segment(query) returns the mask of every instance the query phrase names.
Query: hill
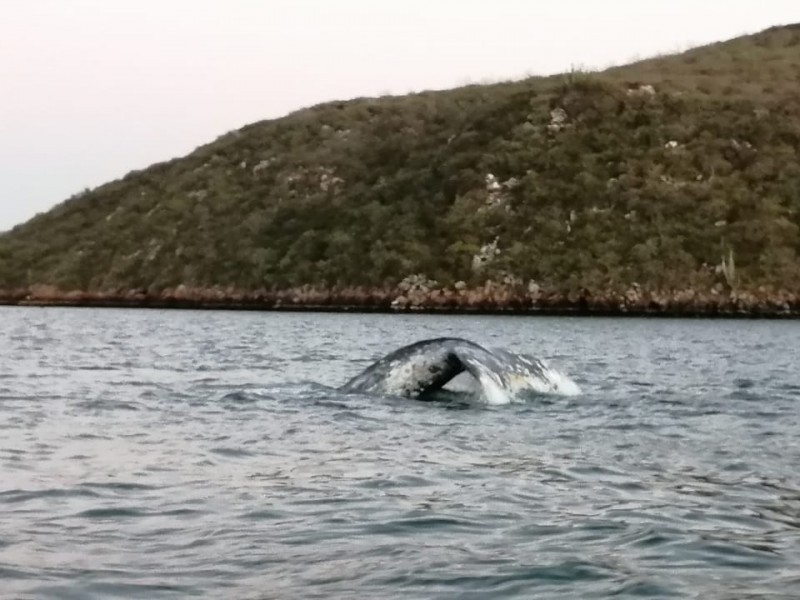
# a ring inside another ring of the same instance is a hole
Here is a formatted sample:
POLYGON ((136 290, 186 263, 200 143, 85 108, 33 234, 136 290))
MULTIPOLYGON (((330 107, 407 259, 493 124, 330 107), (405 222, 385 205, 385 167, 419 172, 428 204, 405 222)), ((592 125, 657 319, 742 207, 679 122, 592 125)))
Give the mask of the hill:
POLYGON ((591 309, 795 311, 800 305, 800 216, 800 25, 792 25, 596 73, 573 72, 559 76, 417 94, 327 103, 233 131, 181 158, 157 164, 78 195, 0 236, 0 286, 7 301, 178 303, 269 306, 283 302, 312 306, 323 304, 516 308, 558 306, 591 309))

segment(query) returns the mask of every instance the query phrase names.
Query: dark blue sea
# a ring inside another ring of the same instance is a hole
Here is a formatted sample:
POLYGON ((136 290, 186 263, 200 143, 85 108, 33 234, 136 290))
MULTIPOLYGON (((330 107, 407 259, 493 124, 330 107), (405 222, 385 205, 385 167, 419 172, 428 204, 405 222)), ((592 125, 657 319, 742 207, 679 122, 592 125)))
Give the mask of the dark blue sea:
POLYGON ((213 598, 252 599, 293 598, 665 598, 728 599, 800 597, 800 321, 674 320, 116 310, 0 307, 0 599, 213 598), (383 354, 416 340, 450 335, 541 358, 571 377, 583 391, 578 396, 540 395, 502 406, 342 394, 334 389, 383 354))

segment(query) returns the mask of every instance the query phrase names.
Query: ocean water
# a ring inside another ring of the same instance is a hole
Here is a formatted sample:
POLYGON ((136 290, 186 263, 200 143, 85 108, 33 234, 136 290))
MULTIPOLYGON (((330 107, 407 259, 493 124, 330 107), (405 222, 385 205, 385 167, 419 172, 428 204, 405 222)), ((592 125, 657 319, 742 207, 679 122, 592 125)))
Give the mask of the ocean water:
POLYGON ((583 598, 798 598, 800 588, 800 322, 333 314, 17 308, 0 308, 0 598, 583 598), (416 340, 447 335, 537 356, 570 375, 583 389, 579 396, 540 395, 505 407, 339 394, 334 388, 388 351, 416 340))

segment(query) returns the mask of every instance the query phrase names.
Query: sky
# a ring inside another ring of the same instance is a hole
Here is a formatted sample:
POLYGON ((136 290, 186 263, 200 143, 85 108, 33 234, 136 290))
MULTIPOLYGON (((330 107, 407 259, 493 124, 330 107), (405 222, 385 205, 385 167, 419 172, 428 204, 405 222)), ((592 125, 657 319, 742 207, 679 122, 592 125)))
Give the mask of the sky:
POLYGON ((597 69, 751 33, 776 25, 800 21, 800 1, 791 0, 523 0, 0 0, 0 232, 80 192, 160 161, 183 155, 233 129, 324 101, 409 92, 563 72, 574 68, 597 69))

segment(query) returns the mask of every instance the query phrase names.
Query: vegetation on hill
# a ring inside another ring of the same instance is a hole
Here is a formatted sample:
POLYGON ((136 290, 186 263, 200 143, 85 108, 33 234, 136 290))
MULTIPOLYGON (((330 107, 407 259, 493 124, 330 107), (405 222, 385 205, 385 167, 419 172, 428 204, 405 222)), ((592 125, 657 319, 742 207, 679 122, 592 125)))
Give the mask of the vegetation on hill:
POLYGON ((0 290, 27 290, 43 285, 98 294, 137 290, 155 294, 179 288, 277 292, 304 286, 330 290, 351 289, 475 289, 489 280, 525 295, 667 293, 689 290, 718 294, 800 295, 800 26, 794 25, 598 73, 582 73, 403 96, 329 103, 233 131, 183 158, 155 165, 75 196, 0 237, 0 290))

